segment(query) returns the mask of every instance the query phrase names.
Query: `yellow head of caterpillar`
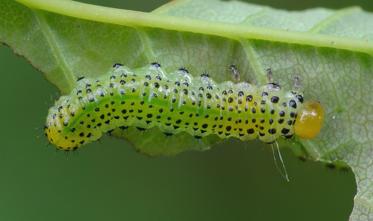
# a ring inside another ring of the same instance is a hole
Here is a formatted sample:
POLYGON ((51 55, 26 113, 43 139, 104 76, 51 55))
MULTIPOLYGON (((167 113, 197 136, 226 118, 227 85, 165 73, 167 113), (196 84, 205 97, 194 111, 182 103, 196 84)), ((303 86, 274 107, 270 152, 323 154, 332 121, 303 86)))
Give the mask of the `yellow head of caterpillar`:
POLYGON ((294 127, 295 134, 301 138, 304 139, 311 139, 318 135, 321 129, 323 123, 324 117, 324 110, 320 103, 317 101, 308 101, 303 104, 303 107, 298 114, 294 127))

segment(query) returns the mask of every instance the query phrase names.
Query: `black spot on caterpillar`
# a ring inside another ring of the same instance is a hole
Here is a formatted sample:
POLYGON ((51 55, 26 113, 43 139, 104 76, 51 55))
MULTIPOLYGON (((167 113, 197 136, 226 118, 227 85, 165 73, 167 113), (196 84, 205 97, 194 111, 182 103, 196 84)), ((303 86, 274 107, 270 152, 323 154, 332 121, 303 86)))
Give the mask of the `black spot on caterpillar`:
POLYGON ((83 145, 99 139, 102 135, 116 128, 135 127, 142 131, 156 126, 168 136, 181 132, 185 132, 197 138, 215 134, 222 138, 234 137, 244 141, 258 138, 265 143, 272 143, 281 136, 287 138, 292 137, 294 133, 300 137, 311 138, 317 134, 320 129, 322 121, 322 109, 319 103, 314 101, 303 103, 303 95, 296 91, 284 91, 279 85, 271 83, 261 86, 257 86, 244 82, 235 84, 229 81, 218 84, 205 73, 198 77, 192 77, 184 67, 172 73, 165 73, 159 63, 153 63, 149 66, 132 70, 120 64, 115 64, 107 74, 97 79, 82 78, 77 81, 77 86, 69 95, 61 97, 49 111, 45 128, 45 133, 51 143, 56 145, 59 149, 74 150, 83 145), (318 118, 310 117, 312 114, 318 118))

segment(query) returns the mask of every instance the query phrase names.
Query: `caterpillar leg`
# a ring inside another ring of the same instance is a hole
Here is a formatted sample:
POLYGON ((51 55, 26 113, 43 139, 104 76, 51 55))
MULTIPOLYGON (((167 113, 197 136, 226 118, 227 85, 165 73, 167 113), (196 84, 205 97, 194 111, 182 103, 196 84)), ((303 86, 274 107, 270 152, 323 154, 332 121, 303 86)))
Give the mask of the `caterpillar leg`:
POLYGON ((267 78, 268 83, 274 82, 273 81, 273 76, 272 69, 271 68, 267 68, 266 70, 267 78))
POLYGON ((238 69, 236 65, 234 64, 233 64, 229 66, 229 70, 231 71, 233 81, 237 83, 238 82, 240 81, 240 74, 238 69))
POLYGON ((280 86, 277 81, 276 83, 273 78, 272 68, 271 70, 271 68, 267 68, 266 70, 267 76, 267 80, 268 84, 267 85, 269 89, 273 89, 278 90, 282 88, 280 86))
POLYGON ((302 87, 302 86, 299 76, 297 76, 297 75, 293 77, 293 88, 295 91, 299 91, 302 87))

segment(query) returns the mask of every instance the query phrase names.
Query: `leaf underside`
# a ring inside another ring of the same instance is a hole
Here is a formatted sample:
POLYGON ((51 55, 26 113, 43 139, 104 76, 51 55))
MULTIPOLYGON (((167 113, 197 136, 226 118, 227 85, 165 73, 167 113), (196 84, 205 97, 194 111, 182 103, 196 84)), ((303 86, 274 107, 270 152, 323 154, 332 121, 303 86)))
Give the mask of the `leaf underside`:
MULTIPOLYGON (((233 80, 228 68, 232 63, 238 67, 241 80, 263 85, 266 81, 265 69, 271 68, 276 81, 288 90, 292 88, 292 77, 297 76, 301 78, 306 99, 318 99, 326 109, 325 125, 317 138, 310 141, 298 141, 296 146, 304 148, 310 158, 326 162, 342 161, 347 163, 355 173, 358 186, 358 191, 351 220, 373 220, 373 115, 372 111, 373 103, 373 15, 356 7, 343 9, 338 11, 320 8, 303 11, 287 11, 234 1, 230 2, 189 0, 174 1, 159 8, 151 13, 146 13, 100 7, 70 1, 18 0, 32 9, 11 0, 3 0, 0 4, 0 41, 8 45, 17 53, 29 60, 31 64, 44 73, 46 78, 65 94, 74 87, 76 79, 81 76, 96 77, 106 72, 113 63, 123 63, 132 68, 143 66, 154 61, 160 62, 167 72, 184 66, 195 76, 207 70, 211 77, 218 82, 233 80)), ((204 150, 220 140, 215 137, 208 137, 202 140, 196 140, 184 133, 165 140, 158 128, 141 133, 131 128, 128 132, 114 131, 116 135, 123 136, 142 152, 154 155, 164 154, 168 155, 191 149, 204 150)))

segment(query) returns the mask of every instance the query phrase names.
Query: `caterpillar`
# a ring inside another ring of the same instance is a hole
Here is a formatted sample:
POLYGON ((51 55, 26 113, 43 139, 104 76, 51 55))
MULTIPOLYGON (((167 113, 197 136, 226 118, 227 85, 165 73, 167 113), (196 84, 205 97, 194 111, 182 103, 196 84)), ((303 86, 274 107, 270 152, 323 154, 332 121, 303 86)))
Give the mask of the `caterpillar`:
POLYGON ((109 73, 97 79, 79 78, 76 87, 69 95, 61 96, 49 110, 44 131, 49 141, 59 149, 68 150, 75 150, 83 145, 99 139, 104 134, 118 128, 125 129, 129 127, 136 127, 140 130, 157 127, 168 136, 185 131, 196 138, 200 138, 212 134, 217 134, 222 139, 232 137, 245 141, 258 138, 265 143, 273 143, 280 137, 291 138, 294 134, 300 138, 311 139, 319 133, 323 120, 323 109, 320 103, 316 101, 304 101, 302 93, 295 91, 285 91, 277 83, 269 83, 262 86, 258 86, 244 82, 236 83, 229 81, 217 83, 205 73, 198 77, 193 77, 185 67, 171 73, 166 73, 158 63, 153 63, 148 66, 133 70, 120 64, 115 64, 109 73))

